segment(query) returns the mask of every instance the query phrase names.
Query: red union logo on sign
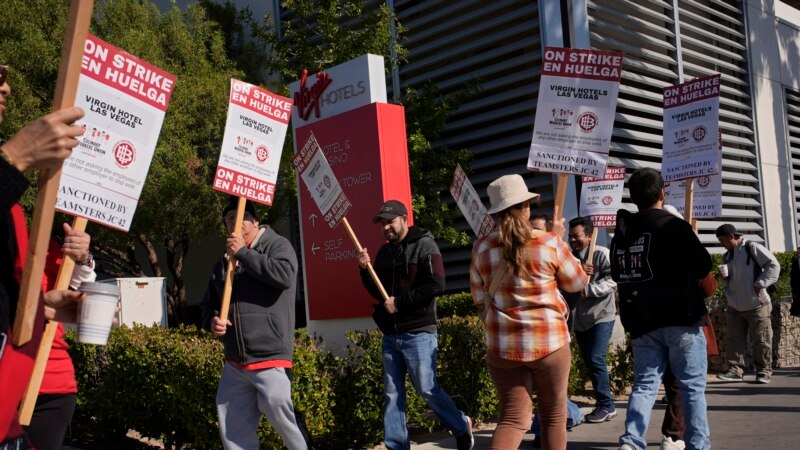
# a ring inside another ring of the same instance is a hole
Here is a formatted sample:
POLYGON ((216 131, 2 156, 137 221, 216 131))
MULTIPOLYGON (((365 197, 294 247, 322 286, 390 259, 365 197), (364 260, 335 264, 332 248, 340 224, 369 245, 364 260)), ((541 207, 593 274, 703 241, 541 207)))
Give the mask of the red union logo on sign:
POLYGON ((129 166, 135 159, 135 148, 130 142, 126 141, 121 141, 116 144, 113 150, 113 155, 118 166, 125 168, 129 166))
POLYGON ((299 91, 294 94, 294 102, 297 107, 299 116, 304 120, 308 119, 313 108, 316 117, 320 118, 320 104, 319 100, 321 95, 327 87, 332 81, 326 72, 319 72, 316 74, 317 80, 310 88, 306 87, 307 78, 307 70, 304 69, 301 76, 299 91))
POLYGON ((255 155, 257 159, 260 163, 264 163, 268 158, 269 156, 269 152, 266 146, 262 145, 260 145, 256 148, 255 153, 255 155))
POLYGON ((589 132, 593 130, 596 126, 598 121, 597 116, 591 112, 585 112, 578 117, 578 124, 580 128, 583 132, 589 132))

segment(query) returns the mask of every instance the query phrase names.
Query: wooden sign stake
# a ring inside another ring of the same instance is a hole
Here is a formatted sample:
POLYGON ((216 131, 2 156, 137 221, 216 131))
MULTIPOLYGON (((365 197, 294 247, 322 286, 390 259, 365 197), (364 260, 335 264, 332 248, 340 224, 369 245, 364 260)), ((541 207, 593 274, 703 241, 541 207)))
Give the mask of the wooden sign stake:
MULTIPOLYGON (((227 320, 232 290, 232 285, 236 261, 233 255, 228 255, 228 262, 226 270, 225 282, 219 318, 223 320, 227 320)), ((239 197, 238 200, 235 224, 233 230, 237 232, 241 231, 244 216, 246 201, 245 197, 239 197)))
MULTIPOLYGON (((31 230, 25 268, 23 274, 13 330, 13 344, 17 347, 30 341, 39 300, 45 260, 54 218, 57 193, 62 169, 43 170, 41 174, 31 230)), ((93 0, 71 0, 69 14, 52 111, 57 111, 74 105, 84 49, 92 14, 93 0)))
MULTIPOLYGON (((384 300, 387 301, 389 297, 378 277, 371 263, 368 263, 367 268, 370 275, 372 279, 378 288, 384 300)), ((346 217, 342 217, 342 222, 348 234, 353 242, 355 246, 357 251, 361 251, 363 248, 357 238, 346 217)))

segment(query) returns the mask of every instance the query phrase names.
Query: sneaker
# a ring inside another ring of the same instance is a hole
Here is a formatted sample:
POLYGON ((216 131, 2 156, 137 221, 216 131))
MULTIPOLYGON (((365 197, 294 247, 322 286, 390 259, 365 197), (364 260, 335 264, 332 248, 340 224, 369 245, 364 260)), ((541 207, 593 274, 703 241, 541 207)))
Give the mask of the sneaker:
POLYGON ((768 384, 771 380, 769 375, 762 373, 758 373, 756 376, 755 380, 757 383, 764 384, 768 384))
POLYGON ((685 442, 682 440, 674 440, 670 437, 664 435, 660 446, 660 450, 685 450, 685 442))
POLYGON ((614 407, 597 406, 592 412, 585 416, 585 421, 591 423, 600 423, 608 421, 617 416, 617 413, 614 407))
POLYGON ((632 445, 625 443, 619 446, 618 450, 636 450, 632 445))
POLYGON ((466 419, 468 427, 466 431, 460 435, 456 437, 457 450, 469 450, 473 448, 474 444, 474 438, 472 430, 472 425, 473 423, 471 418, 467 416, 466 419))
POLYGON ((716 375, 718 379, 726 381, 743 381, 743 376, 738 374, 732 370, 728 370, 728 371, 721 373, 719 373, 716 375))

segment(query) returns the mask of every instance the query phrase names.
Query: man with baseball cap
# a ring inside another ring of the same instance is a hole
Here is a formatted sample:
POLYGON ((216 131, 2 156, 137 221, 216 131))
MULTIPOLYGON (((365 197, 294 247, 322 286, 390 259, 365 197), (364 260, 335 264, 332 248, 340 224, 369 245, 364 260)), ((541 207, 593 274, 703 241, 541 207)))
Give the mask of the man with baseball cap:
POLYGON ((363 285, 379 303, 373 306, 373 318, 383 334, 382 357, 384 372, 384 440, 387 450, 409 450, 410 444, 406 422, 406 396, 405 385, 406 373, 410 374, 413 386, 441 421, 455 435, 458 450, 470 450, 474 444, 471 419, 458 409, 450 397, 438 384, 435 376, 437 341, 436 308, 435 298, 443 291, 445 276, 441 254, 432 234, 423 228, 408 225, 408 214, 405 204, 396 200, 388 200, 373 218, 373 223, 380 224, 387 242, 379 249, 375 259, 374 269, 389 297, 385 301, 366 268, 371 261, 366 247, 357 254, 363 285))
POLYGON ((719 379, 730 381, 743 381, 744 362, 748 336, 752 345, 753 360, 756 370, 756 382, 763 384, 769 383, 772 370, 772 354, 771 299, 766 289, 777 281, 780 271, 780 266, 774 255, 762 245, 744 238, 733 224, 724 224, 716 229, 717 239, 727 251, 723 257, 723 263, 727 265, 728 277, 722 277, 728 306, 726 311, 727 327, 725 351, 727 370, 717 375, 719 379))
POLYGON ((231 196, 222 211, 222 217, 229 233, 226 242, 226 253, 215 265, 202 303, 203 327, 222 340, 225 359, 216 397, 216 404, 223 448, 254 450, 259 448, 258 427, 262 412, 282 439, 284 446, 291 450, 308 450, 311 446, 303 421, 298 421, 291 397, 291 375, 293 360, 296 279, 298 264, 295 252, 290 242, 266 225, 261 225, 253 203, 247 200, 241 229, 235 229, 236 215, 239 197, 231 196), (235 264, 230 308, 227 317, 220 317, 227 263, 231 258, 235 264))

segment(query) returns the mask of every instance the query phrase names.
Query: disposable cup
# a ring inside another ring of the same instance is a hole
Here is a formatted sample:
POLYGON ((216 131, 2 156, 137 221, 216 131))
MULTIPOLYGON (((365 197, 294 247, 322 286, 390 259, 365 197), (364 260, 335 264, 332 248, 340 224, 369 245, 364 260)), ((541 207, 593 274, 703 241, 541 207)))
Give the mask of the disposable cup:
POLYGON ((718 266, 720 276, 723 278, 727 278, 729 276, 728 272, 728 268, 727 264, 723 264, 718 266))
POLYGON ((87 295, 84 301, 79 303, 78 312, 78 341, 82 343, 106 345, 121 292, 119 287, 115 284, 96 282, 82 282, 78 290, 87 295))

